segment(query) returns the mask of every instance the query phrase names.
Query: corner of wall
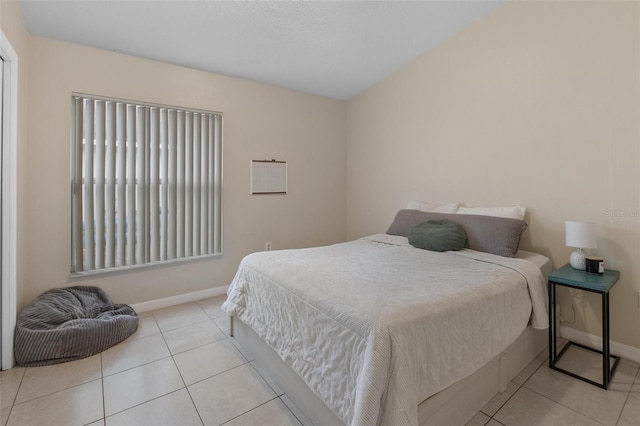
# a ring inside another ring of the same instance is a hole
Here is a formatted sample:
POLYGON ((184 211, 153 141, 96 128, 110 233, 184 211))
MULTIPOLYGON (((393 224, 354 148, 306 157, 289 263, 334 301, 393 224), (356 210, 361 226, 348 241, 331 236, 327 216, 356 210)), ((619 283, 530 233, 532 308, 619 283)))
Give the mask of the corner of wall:
POLYGON ((26 247, 24 243, 27 226, 25 222, 26 194, 27 164, 26 160, 28 99, 29 51, 29 42, 30 36, 19 5, 18 1, 10 1, 0 0, 0 27, 18 56, 18 121, 17 172, 17 287, 17 303, 18 307, 25 305, 24 297, 26 293, 25 288, 27 264, 26 259, 26 247))

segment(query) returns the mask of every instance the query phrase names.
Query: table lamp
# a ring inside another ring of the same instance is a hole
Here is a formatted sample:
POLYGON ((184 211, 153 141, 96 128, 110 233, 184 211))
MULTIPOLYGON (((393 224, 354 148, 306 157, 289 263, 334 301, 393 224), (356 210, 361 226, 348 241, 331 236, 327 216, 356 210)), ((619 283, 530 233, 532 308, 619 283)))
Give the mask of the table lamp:
POLYGON ((566 246, 578 248, 571 254, 570 263, 574 269, 585 270, 585 253, 583 249, 588 248, 596 248, 596 243, 595 224, 590 222, 566 221, 566 246))

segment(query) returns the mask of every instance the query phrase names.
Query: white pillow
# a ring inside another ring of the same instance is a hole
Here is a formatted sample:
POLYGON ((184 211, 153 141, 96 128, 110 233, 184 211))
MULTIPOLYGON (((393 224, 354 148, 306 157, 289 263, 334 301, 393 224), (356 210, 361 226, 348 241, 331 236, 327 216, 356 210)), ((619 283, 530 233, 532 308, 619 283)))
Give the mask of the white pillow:
POLYGON ((460 206, 457 211, 458 214, 479 215, 492 216, 506 218, 512 218, 522 220, 524 220, 525 212, 525 206, 490 207, 464 207, 460 206))
POLYGON ((406 208, 410 210, 418 210, 426 212, 449 213, 456 213, 459 207, 459 203, 444 204, 440 205, 432 203, 420 201, 409 201, 406 208))

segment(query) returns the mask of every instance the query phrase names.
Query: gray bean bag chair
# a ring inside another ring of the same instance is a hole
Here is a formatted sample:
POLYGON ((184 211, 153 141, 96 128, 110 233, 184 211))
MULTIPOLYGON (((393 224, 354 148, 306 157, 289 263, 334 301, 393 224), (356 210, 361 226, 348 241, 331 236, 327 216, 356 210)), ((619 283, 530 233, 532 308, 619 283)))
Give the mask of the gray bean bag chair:
POLYGON ((72 287, 52 289, 42 294, 21 311, 17 319, 14 348, 16 363, 25 366, 40 366, 60 363, 88 357, 100 352, 124 340, 136 331, 138 324, 138 316, 129 305, 114 304, 101 288, 86 286, 72 287))

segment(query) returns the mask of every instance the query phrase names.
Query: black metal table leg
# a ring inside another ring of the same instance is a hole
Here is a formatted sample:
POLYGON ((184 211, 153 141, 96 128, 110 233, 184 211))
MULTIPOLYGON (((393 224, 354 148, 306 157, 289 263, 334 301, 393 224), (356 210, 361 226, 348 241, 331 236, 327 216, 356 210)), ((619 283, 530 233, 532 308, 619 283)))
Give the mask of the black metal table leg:
POLYGON ((553 282, 549 282, 549 325, 550 329, 549 334, 549 365, 553 366, 555 359, 555 354, 556 326, 555 321, 556 317, 555 298, 555 285, 553 282))
POLYGON ((607 341, 608 343, 608 308, 607 297, 606 293, 601 295, 602 305, 602 334, 603 342, 602 346, 603 356, 603 384, 605 389, 607 389, 609 381, 609 351, 607 341))

